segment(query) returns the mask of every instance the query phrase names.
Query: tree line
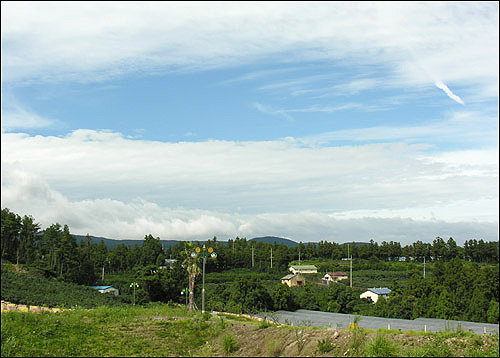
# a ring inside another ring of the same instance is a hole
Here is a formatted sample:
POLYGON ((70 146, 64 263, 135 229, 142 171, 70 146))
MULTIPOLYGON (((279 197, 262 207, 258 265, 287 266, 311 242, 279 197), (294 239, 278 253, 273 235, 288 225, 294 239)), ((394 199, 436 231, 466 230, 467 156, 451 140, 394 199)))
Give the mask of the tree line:
MULTIPOLYGON (((1 244, 2 260, 37 268, 47 276, 82 285, 104 284, 101 274, 122 273, 116 284, 124 294, 130 294, 129 283, 136 279, 142 283, 137 296, 138 304, 152 301, 181 302, 180 290, 187 288, 192 293, 196 284, 199 300, 200 259, 193 259, 189 253, 205 244, 215 250, 217 258, 206 261, 206 272, 220 274, 224 271, 239 269, 251 270, 251 274, 225 282, 219 282, 206 288, 212 291, 206 303, 209 309, 237 312, 282 309, 294 310, 298 308, 409 319, 420 317, 443 318, 498 323, 498 242, 470 239, 460 248, 452 238, 445 240, 437 236, 431 244, 420 241, 404 246, 397 242, 389 242, 345 245, 332 242, 302 243, 292 248, 284 244, 256 242, 237 237, 221 243, 215 237, 205 242, 181 242, 165 250, 159 238, 146 234, 142 245, 129 246, 122 243, 111 249, 102 241, 94 244, 89 235, 78 243, 67 225, 56 223, 43 230, 33 217, 28 215, 20 216, 6 208, 1 210, 1 244), (389 300, 380 300, 374 305, 359 298, 359 292, 343 284, 331 285, 327 288, 310 285, 289 288, 283 284, 264 285, 263 273, 278 279, 288 268, 288 264, 300 256, 301 260, 338 260, 349 256, 367 263, 385 264, 402 259, 432 263, 432 271, 425 279, 415 266, 409 282, 403 287, 394 279, 389 300), (171 269, 162 269, 167 258, 178 259, 171 269)), ((194 305, 194 294, 189 295, 190 306, 194 305)))
MULTIPOLYGON (((42 231, 40 226, 31 215, 21 216, 4 207, 1 212, 1 258, 14 263, 22 263, 42 267, 56 276, 75 282, 83 281, 90 284, 97 279, 101 271, 118 273, 132 271, 136 266, 141 267, 150 265, 163 266, 166 258, 172 258, 185 261, 185 243, 181 242, 164 250, 159 237, 155 238, 150 234, 145 236, 142 245, 129 246, 121 243, 112 249, 107 248, 104 242, 93 243, 89 235, 79 243, 71 233, 68 225, 54 224, 42 231)), ((451 261, 454 257, 474 262, 498 263, 499 241, 486 242, 481 239, 466 240, 463 247, 459 246, 451 236, 447 241, 438 236, 430 243, 419 241, 403 246, 398 242, 384 241, 380 244, 371 240, 366 244, 341 244, 322 240, 317 243, 300 243, 292 248, 284 244, 248 241, 244 238, 229 239, 226 244, 214 238, 206 242, 217 251, 217 260, 207 260, 206 272, 219 272, 236 268, 252 268, 258 271, 280 272, 287 269, 290 262, 298 259, 305 260, 317 259, 324 260, 338 260, 351 255, 353 259, 376 259, 384 261, 409 260, 421 262, 451 261)), ((196 241, 197 245, 204 244, 196 241)))

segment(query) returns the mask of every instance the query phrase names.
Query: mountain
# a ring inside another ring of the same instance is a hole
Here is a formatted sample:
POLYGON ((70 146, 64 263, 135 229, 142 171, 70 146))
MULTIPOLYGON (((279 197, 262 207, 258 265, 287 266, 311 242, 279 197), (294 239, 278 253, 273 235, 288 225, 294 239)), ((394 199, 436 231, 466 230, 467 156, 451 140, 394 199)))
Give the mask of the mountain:
POLYGON ((288 246, 286 247, 294 247, 299 245, 299 243, 289 239, 272 236, 266 236, 264 237, 258 237, 248 240, 248 242, 252 241, 259 242, 274 244, 275 242, 278 244, 284 244, 288 246))
MULTIPOLYGON (((136 243, 140 247, 144 241, 143 239, 139 240, 124 240, 112 239, 101 237, 97 237, 89 235, 93 243, 98 244, 103 241, 108 249, 112 249, 120 244, 124 244, 132 248, 136 243)), ((177 244, 181 241, 177 240, 160 240, 163 246, 164 250, 168 249, 168 248, 177 244)), ((85 240, 86 235, 77 235, 73 234, 79 244, 81 240, 85 240)))
MULTIPOLYGON (((137 243, 140 247, 144 241, 143 239, 139 240, 122 240, 99 237, 89 235, 93 243, 98 244, 103 240, 108 249, 112 249, 120 244, 124 244, 132 248, 137 243)), ((275 241, 278 244, 284 244, 288 247, 293 247, 298 246, 298 243, 292 240, 287 239, 273 236, 267 236, 263 237, 258 237, 248 240, 249 243, 251 241, 269 243, 274 244, 275 241)), ((165 250, 183 241, 179 240, 160 240, 165 250)), ((87 235, 78 235, 72 234, 76 238, 78 245, 83 239, 84 241, 87 235)), ((227 241, 217 241, 222 244, 227 244, 227 241)))

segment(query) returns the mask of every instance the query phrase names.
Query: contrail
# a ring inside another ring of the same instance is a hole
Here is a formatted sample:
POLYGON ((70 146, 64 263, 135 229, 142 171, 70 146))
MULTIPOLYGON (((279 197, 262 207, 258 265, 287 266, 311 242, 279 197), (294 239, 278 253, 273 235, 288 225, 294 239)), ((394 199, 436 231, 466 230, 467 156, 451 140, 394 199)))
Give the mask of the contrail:
POLYGON ((464 103, 462 99, 458 96, 453 93, 442 81, 438 80, 439 81, 435 81, 435 85, 439 88, 443 90, 450 98, 463 105, 464 105, 464 103))

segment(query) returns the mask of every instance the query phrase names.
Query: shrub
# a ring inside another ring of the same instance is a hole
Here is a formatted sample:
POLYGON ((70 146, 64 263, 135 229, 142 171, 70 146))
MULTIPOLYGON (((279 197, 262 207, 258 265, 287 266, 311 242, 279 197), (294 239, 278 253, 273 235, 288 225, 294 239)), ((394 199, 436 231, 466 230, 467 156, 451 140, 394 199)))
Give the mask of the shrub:
POLYGON ((234 336, 230 334, 226 334, 223 338, 223 348, 226 354, 227 353, 231 353, 239 349, 239 345, 237 341, 234 336))
POLYGON ((378 334, 367 343, 364 349, 364 355, 372 357, 392 357, 399 356, 398 350, 398 346, 384 334, 378 334))
POLYGON ((322 340, 319 340, 318 343, 318 351, 322 354, 330 352, 334 347, 331 342, 330 339, 326 338, 322 340))

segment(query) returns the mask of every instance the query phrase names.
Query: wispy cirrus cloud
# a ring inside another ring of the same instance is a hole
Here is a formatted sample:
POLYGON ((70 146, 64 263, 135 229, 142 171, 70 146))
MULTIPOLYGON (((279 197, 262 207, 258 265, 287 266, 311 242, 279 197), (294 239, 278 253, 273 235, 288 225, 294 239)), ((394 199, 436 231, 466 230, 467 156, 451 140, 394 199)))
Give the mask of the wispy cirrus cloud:
POLYGON ((97 6, 84 3, 16 2, 2 2, 2 82, 11 84, 38 81, 59 81, 67 79, 87 82, 119 77, 132 73, 143 74, 186 69, 195 70, 228 67, 272 59, 277 63, 292 65, 299 61, 330 61, 338 63, 385 65, 397 80, 392 84, 402 87, 434 83, 433 74, 444 83, 459 83, 463 86, 473 86, 487 98, 498 96, 498 76, 498 4, 486 2, 472 3, 286 3, 246 4, 198 3, 101 3, 97 6))
POLYGON ((12 96, 4 94, 2 102, 2 119, 1 124, 2 130, 12 131, 13 130, 19 130, 36 129, 50 127, 59 123, 57 120, 49 118, 43 117, 38 114, 30 108, 24 105, 12 96))
POLYGON ((462 99, 451 91, 442 81, 436 81, 435 83, 436 87, 440 88, 442 90, 452 99, 458 103, 464 105, 464 103, 462 99))

